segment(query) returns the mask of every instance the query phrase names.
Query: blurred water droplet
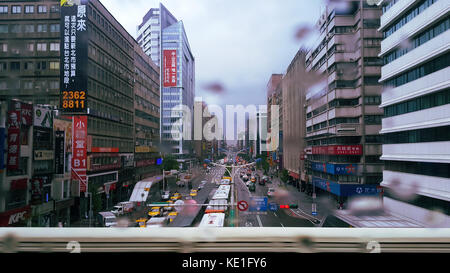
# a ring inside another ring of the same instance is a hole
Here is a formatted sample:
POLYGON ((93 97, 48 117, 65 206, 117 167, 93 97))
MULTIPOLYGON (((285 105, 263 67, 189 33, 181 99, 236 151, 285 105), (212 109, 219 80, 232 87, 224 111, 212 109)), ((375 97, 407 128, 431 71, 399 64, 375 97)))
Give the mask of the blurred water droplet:
POLYGON ((351 214, 356 216, 361 215, 359 216, 379 215, 384 213, 383 203, 382 202, 381 198, 375 197, 358 197, 351 199, 349 202, 348 208, 351 214))
POLYGON ((307 237, 302 237, 298 239, 298 247, 299 251, 305 253, 309 253, 313 252, 315 243, 314 242, 311 238, 307 237))
POLYGON ((295 37, 297 40, 301 40, 306 38, 312 34, 314 32, 315 28, 311 26, 307 25, 300 25, 297 29, 295 33, 295 37))
POLYGON ((448 220, 448 216, 438 209, 434 209, 436 210, 431 210, 426 214, 425 219, 429 227, 434 228, 446 228, 450 227, 448 225, 449 221, 448 220))
POLYGON ((11 234, 7 234, 3 239, 3 247, 2 252, 7 253, 13 253, 17 252, 18 244, 19 243, 18 240, 14 234, 10 233, 11 234))
POLYGON ((388 191, 396 197, 401 200, 406 201, 411 201, 417 198, 418 186, 417 182, 414 181, 410 183, 406 183, 400 182, 402 181, 398 179, 394 179, 390 181, 388 191))
POLYGON ((225 88, 224 88, 223 84, 219 83, 220 82, 216 82, 214 83, 210 83, 203 86, 203 90, 204 89, 207 91, 217 94, 221 94, 225 92, 225 88))

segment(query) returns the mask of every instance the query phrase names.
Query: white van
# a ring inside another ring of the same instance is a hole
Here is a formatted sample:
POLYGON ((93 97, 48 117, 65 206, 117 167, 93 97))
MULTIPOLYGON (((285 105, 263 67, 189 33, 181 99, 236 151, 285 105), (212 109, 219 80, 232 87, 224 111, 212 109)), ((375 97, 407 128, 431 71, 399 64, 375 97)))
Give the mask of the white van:
POLYGON ((117 220, 115 215, 111 212, 99 212, 98 217, 98 221, 102 227, 113 227, 117 225, 117 220))

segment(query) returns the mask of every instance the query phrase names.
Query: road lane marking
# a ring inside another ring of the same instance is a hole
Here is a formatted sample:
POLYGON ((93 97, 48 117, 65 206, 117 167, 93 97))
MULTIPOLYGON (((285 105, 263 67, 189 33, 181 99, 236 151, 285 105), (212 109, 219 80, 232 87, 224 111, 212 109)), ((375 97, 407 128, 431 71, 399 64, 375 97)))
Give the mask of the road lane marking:
POLYGON ((262 223, 260 219, 259 215, 256 215, 258 222, 260 227, 263 227, 262 223))

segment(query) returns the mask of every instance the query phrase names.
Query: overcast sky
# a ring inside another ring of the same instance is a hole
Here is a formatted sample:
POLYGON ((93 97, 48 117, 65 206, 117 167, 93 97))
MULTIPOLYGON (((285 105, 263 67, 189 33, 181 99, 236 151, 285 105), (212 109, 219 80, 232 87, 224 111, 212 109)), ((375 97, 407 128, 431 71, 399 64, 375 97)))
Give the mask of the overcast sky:
POLYGON ((196 62, 196 97, 200 96, 209 104, 241 104, 245 105, 252 104, 258 105, 266 103, 266 86, 271 73, 284 73, 302 43, 294 37, 299 27, 303 25, 314 25, 318 19, 323 8, 322 1, 316 0, 178 0, 100 0, 104 5, 132 36, 136 38, 136 27, 142 22, 142 18, 150 8, 158 7, 160 1, 166 6, 177 19, 183 21, 191 48, 196 62), (204 89, 204 85, 219 83, 223 85, 226 90, 220 95, 204 89))

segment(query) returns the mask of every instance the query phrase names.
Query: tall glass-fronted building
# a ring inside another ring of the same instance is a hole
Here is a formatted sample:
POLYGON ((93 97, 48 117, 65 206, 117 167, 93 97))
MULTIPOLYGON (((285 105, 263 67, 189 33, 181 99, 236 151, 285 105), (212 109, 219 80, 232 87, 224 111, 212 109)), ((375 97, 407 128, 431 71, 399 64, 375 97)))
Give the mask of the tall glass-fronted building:
POLYGON ((137 30, 138 34, 138 42, 146 54, 150 56, 155 63, 160 67, 161 75, 161 140, 166 148, 163 152, 176 154, 181 163, 192 151, 193 147, 190 140, 183 138, 183 128, 189 132, 193 137, 193 126, 191 125, 193 120, 193 110, 195 91, 195 60, 190 47, 184 27, 183 22, 177 20, 161 3, 158 8, 153 8, 144 16, 142 24, 138 26, 137 30), (184 105, 190 110, 191 116, 187 119, 181 111, 175 110, 178 105, 184 105))

